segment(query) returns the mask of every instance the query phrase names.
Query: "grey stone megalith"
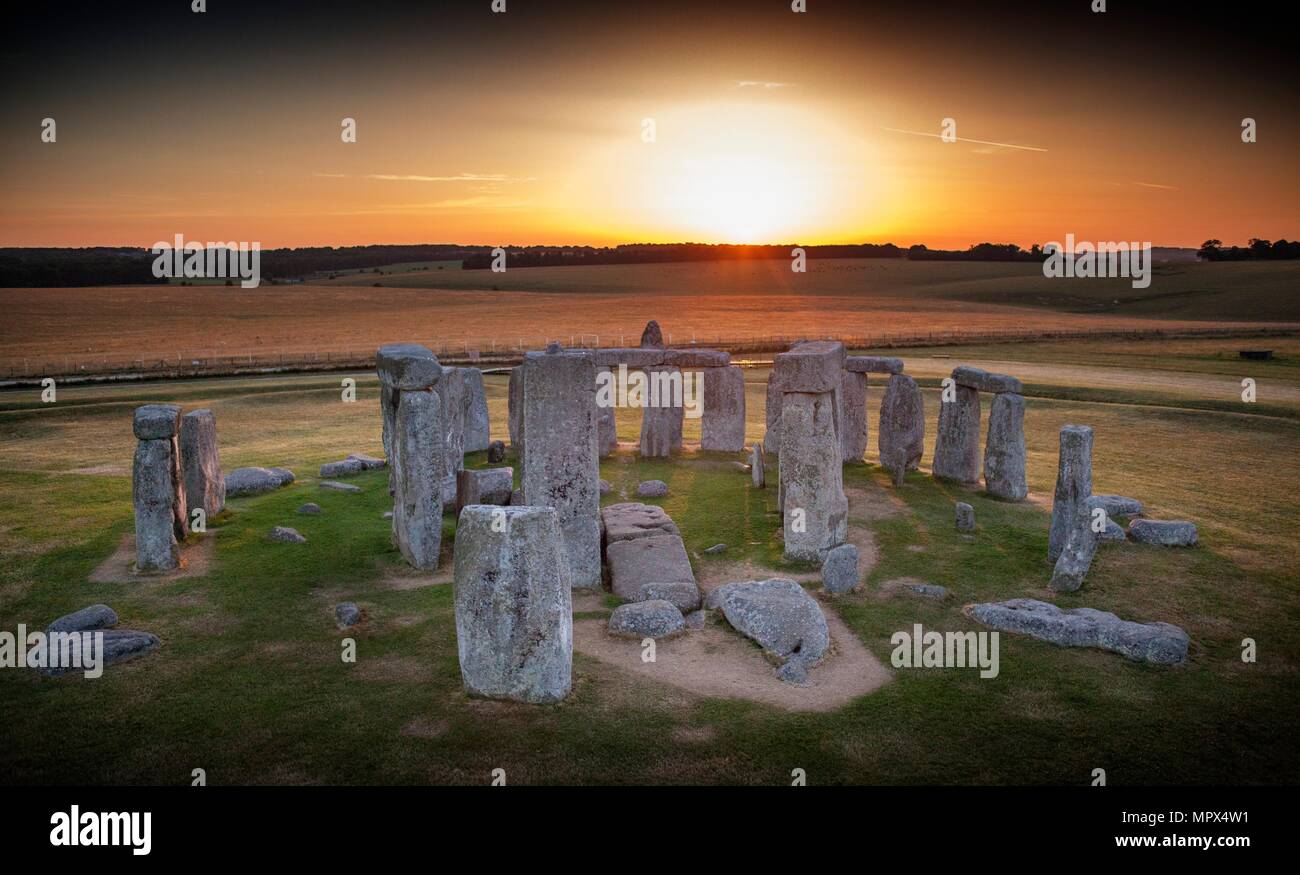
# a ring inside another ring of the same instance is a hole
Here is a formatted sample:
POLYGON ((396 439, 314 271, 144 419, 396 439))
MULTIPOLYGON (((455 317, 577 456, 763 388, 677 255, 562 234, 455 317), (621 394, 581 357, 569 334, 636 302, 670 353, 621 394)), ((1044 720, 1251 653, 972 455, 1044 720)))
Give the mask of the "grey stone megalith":
POLYGON ((882 399, 878 432, 878 446, 880 463, 891 475, 895 484, 901 484, 907 471, 918 469, 924 450, 925 420, 923 398, 915 380, 907 374, 894 374, 889 379, 882 399))
POLYGON ((615 380, 617 372, 606 366, 598 366, 596 369, 598 384, 596 395, 598 442, 598 454, 602 458, 612 455, 617 447, 616 408, 618 399, 615 380), (599 390, 601 384, 610 387, 603 392, 599 390))
POLYGON ((782 445, 779 425, 782 417, 784 398, 774 399, 772 393, 778 389, 781 394, 794 392, 818 394, 830 392, 833 396, 833 426, 838 444, 841 425, 843 379, 842 375, 846 359, 844 345, 836 341, 805 341, 793 345, 790 349, 775 356, 768 391, 769 410, 767 415, 768 433, 764 442, 765 450, 780 456, 782 445))
POLYGON ((704 368, 696 372, 703 381, 703 406, 701 426, 701 449, 706 450, 737 452, 745 447, 746 405, 744 373, 741 367, 734 365, 704 368))
POLYGON ((443 367, 442 378, 434 385, 441 402, 440 408, 445 457, 442 475, 442 500, 445 505, 454 504, 456 496, 456 475, 464 466, 466 420, 471 379, 466 372, 471 369, 460 367, 443 367))
POLYGON ((225 494, 225 483, 220 464, 215 416, 210 409, 204 408, 188 412, 182 416, 179 441, 185 491, 187 520, 192 524, 194 519, 193 512, 196 508, 202 508, 207 520, 224 510, 225 494))
POLYGON ((572 582, 558 514, 554 508, 538 506, 504 507, 472 504, 461 511, 457 528, 454 558, 454 599, 458 654, 464 686, 470 694, 530 703, 550 703, 562 700, 572 688, 572 582))
POLYGON ((986 489, 990 494, 1006 500, 1021 501, 1028 495, 1026 468, 1026 448, 1024 428, 1025 397, 1016 393, 1004 392, 995 394, 991 406, 985 447, 983 471, 986 489))
POLYGON ((640 453, 643 458, 666 458, 681 450, 684 416, 681 370, 674 366, 652 366, 644 368, 647 384, 646 395, 642 409, 642 419, 640 439, 640 453))
POLYGON ((507 405, 508 403, 508 428, 510 445, 516 456, 522 458, 524 438, 523 429, 523 363, 511 369, 509 377, 507 405))
POLYGON ((389 441, 390 485, 394 500, 392 523, 392 541, 407 562, 417 569, 430 570, 437 568, 440 554, 445 460, 442 399, 434 388, 442 379, 443 371, 430 349, 414 344, 395 344, 380 348, 376 358, 376 367, 382 384, 388 388, 388 397, 397 404, 392 416, 389 441))
POLYGON ((148 404, 135 409, 132 431, 138 441, 133 460, 133 495, 136 547, 136 571, 143 573, 166 572, 180 566, 180 544, 188 534, 188 526, 182 467, 179 449, 180 407, 169 404, 148 404))
POLYGON ((557 511, 575 587, 592 588, 601 586, 601 569, 599 506, 599 470, 595 394, 595 367, 590 353, 562 350, 554 344, 544 352, 528 352, 525 368, 524 407, 525 454, 523 460, 522 485, 526 504, 553 507, 557 511))
POLYGON ((491 440, 489 412, 483 375, 479 368, 464 368, 466 412, 465 419, 464 452, 477 452, 486 450, 491 440))
POLYGON ((1092 461, 1093 431, 1089 426, 1065 425, 1060 429, 1059 444, 1058 471, 1054 494, 1049 540, 1049 561, 1055 563, 1063 550, 1080 505, 1092 494, 1092 461))
POLYGON ((980 434, 981 400, 978 390, 966 386, 954 385, 950 388, 953 395, 950 401, 946 396, 948 390, 942 392, 932 470, 935 477, 967 484, 977 483, 980 475, 980 434))
POLYGON ((856 372, 845 369, 842 373, 841 408, 842 416, 840 434, 843 462, 861 462, 867 449, 869 437, 869 418, 867 414, 868 392, 868 375, 864 372, 856 372))
POLYGON ((779 458, 779 468, 784 534, 784 554, 787 559, 820 562, 830 549, 844 543, 847 533, 847 501, 842 484, 842 461, 839 441, 835 431, 835 393, 805 393, 785 392, 783 400, 781 431, 784 449, 779 458))

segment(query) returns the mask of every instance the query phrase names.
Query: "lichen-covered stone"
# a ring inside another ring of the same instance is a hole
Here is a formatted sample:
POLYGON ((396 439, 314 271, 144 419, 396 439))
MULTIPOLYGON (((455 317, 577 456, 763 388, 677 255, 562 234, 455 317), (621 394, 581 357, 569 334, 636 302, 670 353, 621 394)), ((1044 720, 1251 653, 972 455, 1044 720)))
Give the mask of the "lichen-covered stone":
POLYGON ((390 459, 393 491, 392 541, 407 562, 418 570, 437 569, 441 546, 443 502, 443 481, 445 461, 444 433, 441 421, 441 400, 437 393, 430 390, 401 392, 395 419, 390 459))
POLYGON ((1067 425, 1060 429, 1059 440, 1058 473, 1055 488, 1049 536, 1049 561, 1055 563, 1064 547, 1079 507, 1092 493, 1092 459, 1093 431, 1089 426, 1067 425))
POLYGON ((993 373, 967 365, 961 365, 953 370, 952 376, 957 385, 991 393, 1011 393, 1020 394, 1024 391, 1021 381, 1017 378, 1009 375, 993 373))
POLYGON ((835 395, 829 392, 818 394, 787 392, 784 397, 781 427, 783 450, 779 462, 784 534, 784 556, 790 560, 821 561, 830 549, 844 542, 847 534, 847 500, 843 490, 841 448, 834 426, 835 395))
POLYGON ((967 484, 977 483, 980 476, 980 429, 981 405, 979 392, 969 387, 958 385, 953 387, 953 400, 941 400, 932 470, 935 477, 967 484))
POLYGON ((845 370, 857 373, 875 373, 892 375, 902 373, 904 369, 904 363, 900 358, 876 356, 846 356, 844 364, 845 370))
POLYGON ((538 506, 512 507, 468 506, 461 512, 456 535, 454 567, 454 596, 458 654, 464 685, 471 694, 534 703, 560 702, 570 691, 572 680, 572 580, 558 513, 554 508, 538 506))
POLYGON ((907 471, 916 470, 919 466, 924 450, 925 423, 924 402, 918 386, 910 375, 896 374, 890 377, 882 399, 878 432, 878 447, 881 466, 891 474, 895 484, 901 484, 907 471))
POLYGON ((1034 599, 1013 599, 1003 602, 971 605, 966 612, 977 621, 998 630, 1028 635, 1060 646, 1092 647, 1113 651, 1133 660, 1161 664, 1176 664, 1185 661, 1189 643, 1188 635, 1177 626, 1161 622, 1145 624, 1123 620, 1112 613, 1085 608, 1063 611, 1055 605, 1034 599))
POLYGON ((667 458, 682 449, 683 426, 685 409, 681 398, 670 397, 675 393, 663 390, 674 378, 681 379, 679 368, 665 367, 645 368, 646 377, 653 383, 658 383, 657 397, 651 397, 649 388, 642 409, 642 418, 640 438, 640 455, 644 458, 667 458))
POLYGON ((1026 471, 1026 449, 1023 426, 1025 403, 1023 396, 1012 393, 1002 393, 994 396, 990 412, 984 459, 984 474, 986 490, 992 495, 1007 500, 1022 501, 1028 494, 1026 471))
POLYGON ((853 372, 846 369, 842 374, 840 436, 842 457, 845 462, 861 462, 867 449, 869 437, 869 418, 867 414, 868 378, 866 373, 853 372))
POLYGON ((1165 546, 1187 547, 1196 545, 1198 541, 1197 525, 1188 521, 1174 521, 1139 519, 1129 524, 1128 534, 1135 542, 1165 546))
POLYGON ((773 578, 765 580, 730 583, 711 591, 704 606, 711 609, 720 609, 727 620, 735 629, 758 643, 762 648, 781 660, 797 657, 810 666, 821 659, 829 645, 829 630, 824 616, 817 602, 792 579, 773 578))
POLYGON ((699 372, 703 381, 703 409, 701 421, 701 449, 714 451, 737 452, 744 448, 746 413, 744 373, 739 366, 705 368, 699 372))
POLYGON ((853 591, 859 584, 859 552, 857 546, 850 544, 842 544, 828 551, 821 570, 823 585, 826 591, 837 594, 853 591))
POLYGON ((685 624, 683 614, 675 605, 668 601, 655 599, 621 605, 613 611, 608 622, 608 631, 612 634, 624 636, 659 638, 685 631, 685 624))
POLYGON ((186 515, 191 521, 194 508, 202 508, 209 519, 224 510, 226 490, 225 481, 222 475, 217 439, 215 416, 211 410, 205 408, 188 412, 181 419, 179 445, 185 490, 186 515))

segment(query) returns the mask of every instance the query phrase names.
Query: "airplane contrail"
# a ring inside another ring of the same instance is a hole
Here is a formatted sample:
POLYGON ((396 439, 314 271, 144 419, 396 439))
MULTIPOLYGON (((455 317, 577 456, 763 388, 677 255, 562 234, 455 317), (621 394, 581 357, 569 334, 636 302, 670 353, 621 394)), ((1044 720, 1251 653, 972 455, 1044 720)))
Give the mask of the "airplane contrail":
MULTIPOLYGON (((1030 151, 1043 152, 1049 151, 1044 148, 1029 146, 996 142, 960 137, 953 137, 954 140, 958 141, 1030 151)), ((886 127, 882 130, 905 134, 938 138, 943 139, 942 135, 928 132, 920 132, 886 127)))

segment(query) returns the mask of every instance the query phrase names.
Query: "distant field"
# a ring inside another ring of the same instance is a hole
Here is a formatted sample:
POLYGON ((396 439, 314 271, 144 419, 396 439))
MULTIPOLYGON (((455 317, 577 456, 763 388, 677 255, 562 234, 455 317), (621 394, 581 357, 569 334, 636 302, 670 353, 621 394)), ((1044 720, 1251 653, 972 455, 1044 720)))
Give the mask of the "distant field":
POLYGON ((916 263, 899 260, 814 260, 807 274, 791 274, 786 263, 766 261, 521 269, 515 271, 405 270, 376 277, 377 288, 355 275, 317 284, 257 288, 162 286, 0 290, 0 373, 72 372, 106 362, 154 361, 225 355, 283 356, 292 359, 315 353, 364 350, 395 339, 482 349, 541 345, 548 339, 635 343, 646 320, 657 319, 674 341, 712 342, 715 338, 846 335, 879 337, 993 331, 1033 332, 1198 327, 1218 324, 1300 326, 1300 265, 1285 262, 1163 265, 1149 290, 1136 290, 1119 280, 1045 280, 1035 266, 1009 263, 916 263))

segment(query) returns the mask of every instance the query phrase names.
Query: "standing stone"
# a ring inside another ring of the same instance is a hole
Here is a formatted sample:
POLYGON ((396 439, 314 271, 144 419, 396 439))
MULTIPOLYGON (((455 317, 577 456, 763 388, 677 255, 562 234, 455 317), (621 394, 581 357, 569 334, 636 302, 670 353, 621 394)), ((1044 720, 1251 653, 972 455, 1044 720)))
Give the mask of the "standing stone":
POLYGON ((408 563, 420 570, 432 570, 438 567, 441 543, 443 501, 444 433, 441 422, 441 399, 433 389, 401 391, 392 440, 391 468, 394 482, 392 529, 393 542, 408 563))
POLYGON ((653 366, 644 369, 647 379, 646 397, 642 409, 642 420, 640 440, 640 453, 643 458, 667 458, 673 453, 681 450, 684 414, 681 395, 670 388, 675 385, 680 387, 681 372, 676 366, 653 366))
POLYGON ((1000 393, 995 395, 991 406, 984 458, 984 476, 987 491, 1000 498, 1015 501, 1023 500, 1028 494, 1026 471, 1026 448, 1023 425, 1025 406, 1024 396, 1013 393, 1000 393))
POLYGON ((1092 494, 1092 459, 1093 431, 1089 426, 1067 425, 1061 428, 1059 439, 1058 473, 1055 488, 1049 539, 1049 560, 1055 563, 1063 550, 1080 505, 1092 494))
POLYGON ((868 378, 867 374, 846 370, 842 372, 842 384, 841 399, 842 415, 840 435, 843 461, 848 462, 861 462, 865 454, 869 438, 869 429, 867 412, 868 378))
POLYGON ((440 398, 440 410, 444 454, 442 477, 442 500, 444 504, 454 504, 456 496, 456 477, 458 472, 464 469, 466 422, 470 379, 466 372, 471 369, 460 367, 445 367, 435 389, 440 398))
POLYGON ((842 487, 842 465, 839 441, 835 430, 834 393, 804 393, 786 392, 783 401, 781 431, 784 448, 779 464, 784 532, 784 556, 790 560, 821 561, 830 549, 844 542, 847 534, 847 500, 842 487))
POLYGON ((137 570, 145 573, 167 571, 177 568, 180 563, 179 543, 189 534, 178 438, 180 407, 168 404, 149 404, 137 408, 134 415, 133 430, 138 442, 133 461, 133 499, 136 535, 137 570))
POLYGON ((744 373, 738 365, 716 368, 705 368, 697 372, 703 381, 703 410, 701 428, 701 449, 706 450, 737 452, 744 449, 746 417, 744 373))
POLYGON ((663 349, 665 346, 661 329, 656 320, 650 320, 643 331, 640 342, 640 346, 644 348, 650 348, 663 349))
POLYGON ((618 401, 614 372, 609 367, 597 366, 596 371, 598 380, 596 394, 598 442, 598 453, 601 458, 605 458, 613 454, 617 447, 616 408, 618 401), (609 388, 602 391, 601 384, 609 388))
POLYGON ((523 363, 510 370, 508 390, 508 427, 510 444, 517 458, 522 458, 524 437, 523 430, 523 363))
MULTIPOLYGON (((454 603, 459 661, 466 690, 471 694, 534 703, 547 703, 561 701, 572 688, 572 583, 559 517, 553 507, 496 507, 475 505, 464 508, 459 518, 454 557, 454 603)), ((550 433, 533 431, 542 440, 550 433)), ((594 457, 594 428, 591 443, 594 457)))
POLYGON ((975 515, 973 507, 969 503, 963 502, 956 502, 955 507, 955 522, 956 528, 960 531, 968 532, 975 530, 975 515))
POLYGON ((221 469, 217 440, 215 417, 211 410, 206 408, 188 412, 182 417, 179 443, 181 460, 184 474, 185 512, 187 521, 193 519, 192 515, 194 508, 203 508, 206 518, 210 519, 224 509, 225 493, 225 482, 221 469))
POLYGON ((528 352, 524 376, 524 430, 526 436, 522 481, 526 504, 556 508, 572 573, 572 585, 581 589, 601 586, 598 455, 595 392, 595 368, 590 354, 549 349, 545 352, 528 352))
POLYGON ((950 402, 941 400, 934 458, 932 469, 935 477, 967 484, 977 483, 980 475, 980 454, 979 450, 981 409, 979 391, 957 384, 954 388, 955 396, 950 402))
POLYGON ((487 453, 487 458, 489 463, 496 464, 504 460, 505 456, 505 445, 503 441, 499 440, 494 440, 489 443, 487 453))
POLYGON ((851 591, 857 587, 860 581, 859 574, 859 552, 857 546, 850 544, 842 544, 828 551, 822 566, 822 579, 824 588, 831 593, 843 593, 851 591))
POLYGON ((878 444, 880 463, 885 470, 890 472, 896 485, 901 485, 906 472, 917 469, 924 451, 925 418, 923 398, 915 380, 907 374, 895 374, 890 377, 881 403, 878 433, 878 444))
POLYGON ((764 450, 762 442, 758 442, 751 448, 750 459, 750 470, 753 486, 756 488, 765 488, 764 450))
POLYGON ((464 452, 476 452, 486 450, 490 443, 490 421, 484 381, 482 371, 477 368, 463 368, 466 393, 464 452))
MULTIPOLYGON (((392 437, 401 390, 424 390, 436 384, 441 379, 442 369, 435 355, 426 347, 412 342, 382 345, 376 352, 376 370, 380 381, 381 393, 382 438, 386 457, 391 460, 393 456, 392 437)), ((395 475, 390 463, 389 472, 389 490, 391 495, 395 485, 395 475)))
POLYGON ((838 440, 841 427, 843 379, 842 374, 846 358, 843 343, 831 341, 806 341, 795 344, 790 350, 775 355, 767 393, 767 435, 764 443, 767 451, 780 455, 782 444, 779 428, 783 406, 781 393, 798 392, 819 394, 827 391, 834 395, 834 426, 838 440))

